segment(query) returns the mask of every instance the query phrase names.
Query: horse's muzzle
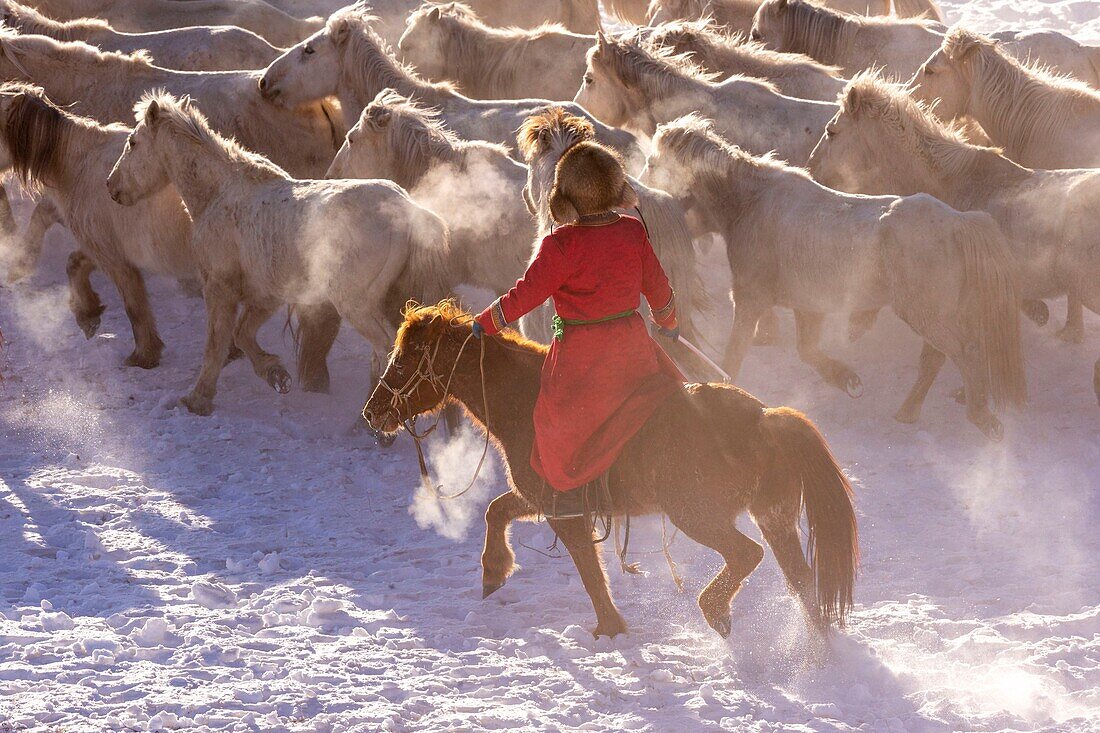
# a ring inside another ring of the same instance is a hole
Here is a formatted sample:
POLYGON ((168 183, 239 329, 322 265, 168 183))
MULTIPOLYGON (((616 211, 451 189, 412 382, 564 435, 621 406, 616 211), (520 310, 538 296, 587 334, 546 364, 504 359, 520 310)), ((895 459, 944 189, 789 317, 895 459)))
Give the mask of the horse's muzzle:
POLYGON ((277 87, 269 82, 265 73, 258 81, 258 88, 262 97, 268 100, 273 100, 279 95, 279 91, 277 87))
POLYGON ((362 413, 364 418, 372 429, 379 432, 388 434, 397 432, 400 427, 400 422, 395 412, 388 406, 384 406, 379 408, 375 408, 368 402, 362 413))

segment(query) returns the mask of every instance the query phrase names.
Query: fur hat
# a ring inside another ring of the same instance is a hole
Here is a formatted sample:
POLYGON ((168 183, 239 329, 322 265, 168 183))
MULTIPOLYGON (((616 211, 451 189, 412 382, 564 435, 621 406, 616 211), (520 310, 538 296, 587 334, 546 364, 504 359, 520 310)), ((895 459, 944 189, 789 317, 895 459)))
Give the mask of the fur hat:
POLYGON ((628 179, 618 156, 611 150, 593 141, 583 141, 574 145, 563 154, 556 165, 554 182, 549 199, 551 217, 559 224, 567 224, 577 221, 581 216, 599 214, 619 208, 631 208, 637 206, 638 198, 628 179))

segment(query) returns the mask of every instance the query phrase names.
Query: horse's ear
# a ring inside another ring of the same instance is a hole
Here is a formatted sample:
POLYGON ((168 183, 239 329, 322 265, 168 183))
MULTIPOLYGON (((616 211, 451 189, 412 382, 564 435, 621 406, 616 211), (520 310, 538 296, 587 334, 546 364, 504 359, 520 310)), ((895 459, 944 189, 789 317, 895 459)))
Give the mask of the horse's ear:
POLYGON ((442 15, 442 11, 441 7, 437 6, 433 6, 428 12, 427 16, 430 21, 437 21, 441 19, 442 15))
POLYGON ((635 190, 628 180, 625 180, 619 193, 620 203, 614 208, 631 209, 639 207, 639 199, 635 190))
POLYGON ((390 109, 384 106, 380 106, 372 109, 369 114, 367 119, 371 125, 376 128, 380 128, 389 124, 392 118, 392 113, 390 109))
POLYGON ((598 51, 602 52, 607 50, 608 46, 608 40, 602 29, 601 29, 596 32, 597 40, 597 47, 598 51))
POLYGON ((777 9, 782 12, 788 8, 788 0, 778 0, 777 5, 777 9))
POLYGON ((854 114, 859 112, 863 101, 862 94, 857 86, 850 86, 845 95, 845 109, 849 112, 854 114))
POLYGON ((346 41, 350 34, 351 29, 349 20, 345 17, 339 17, 332 21, 329 28, 329 35, 332 43, 338 46, 343 45, 346 41))
POLYGON ((144 120, 147 125, 153 125, 157 122, 161 115, 160 103, 154 99, 147 104, 145 111, 144 120))

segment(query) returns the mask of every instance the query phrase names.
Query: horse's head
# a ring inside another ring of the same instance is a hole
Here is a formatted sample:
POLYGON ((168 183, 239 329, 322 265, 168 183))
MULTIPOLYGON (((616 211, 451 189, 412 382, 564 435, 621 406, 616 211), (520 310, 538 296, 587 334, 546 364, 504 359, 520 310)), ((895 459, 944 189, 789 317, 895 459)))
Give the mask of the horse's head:
POLYGON ((898 140, 891 137, 883 126, 883 117, 892 107, 893 87, 875 74, 862 74, 849 83, 840 97, 840 109, 825 127, 823 134, 811 154, 806 167, 817 181, 835 190, 853 192, 880 192, 875 180, 875 171, 883 168, 883 162, 899 155, 898 140))
POLYGON ((632 121, 633 112, 644 100, 634 99, 637 95, 618 72, 621 66, 620 60, 624 47, 623 43, 605 36, 602 31, 597 33, 597 42, 587 53, 587 65, 580 87, 574 99, 575 103, 583 107, 595 117, 608 125, 622 127, 632 121))
POLYGON ((702 13, 702 3, 698 0, 652 0, 647 10, 646 25, 653 28, 657 28, 664 24, 685 19, 698 18, 702 13))
POLYGON ((448 148, 451 134, 444 130, 435 111, 418 105, 408 98, 388 88, 379 93, 364 109, 329 168, 328 178, 384 178, 410 189, 431 165, 429 148, 438 143, 448 148))
POLYGON ((404 61, 415 66, 419 74, 430 79, 439 79, 448 77, 445 61, 442 52, 449 26, 447 20, 462 12, 473 13, 467 7, 456 3, 444 5, 426 4, 410 14, 406 21, 406 28, 396 45, 404 61))
POLYGON ((166 167, 158 150, 157 138, 174 112, 190 106, 189 99, 178 100, 164 92, 146 93, 135 108, 136 126, 128 137, 124 149, 108 177, 107 185, 110 196, 116 202, 125 206, 132 205, 166 188, 170 183, 166 167))
POLYGON ((783 51, 784 39, 786 35, 785 29, 787 21, 787 15, 789 7, 788 0, 764 0, 756 12, 749 35, 750 40, 763 43, 771 49, 783 51))
POLYGON ((406 306, 389 363, 363 409, 363 415, 373 430, 388 433, 396 432, 402 423, 420 414, 438 409, 448 396, 448 390, 464 348, 472 341, 471 332, 472 317, 449 299, 426 307, 411 303, 406 306))
POLYGON ((985 45, 993 46, 993 41, 961 28, 955 28, 946 35, 942 44, 918 70, 911 82, 913 97, 935 106, 936 115, 947 122, 968 114, 971 91, 972 62, 985 45))
POLYGON ((267 67, 258 82, 261 95, 267 99, 287 107, 296 107, 336 94, 343 67, 343 56, 354 33, 373 19, 360 4, 335 12, 323 28, 283 53, 267 67))
POLYGON ((577 143, 595 138, 595 128, 588 119, 570 114, 561 107, 551 107, 525 119, 517 132, 517 146, 529 168, 528 182, 524 189, 524 199, 531 213, 541 219, 544 225, 549 225, 549 195, 554 182, 554 176, 557 163, 565 151, 577 143))
POLYGON ((664 190, 675 198, 683 208, 693 232, 700 233, 721 230, 721 223, 715 217, 715 211, 701 202, 699 181, 705 177, 720 179, 724 176, 722 142, 713 130, 713 122, 694 115, 689 115, 658 126, 645 167, 638 179, 647 186, 664 190))

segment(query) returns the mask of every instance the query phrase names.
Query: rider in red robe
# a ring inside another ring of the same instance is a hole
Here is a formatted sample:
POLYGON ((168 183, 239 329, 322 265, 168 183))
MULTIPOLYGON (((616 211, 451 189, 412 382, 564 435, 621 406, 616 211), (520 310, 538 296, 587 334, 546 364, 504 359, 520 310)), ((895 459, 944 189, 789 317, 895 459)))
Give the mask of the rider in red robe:
POLYGON ((555 336, 541 372, 541 385, 534 412, 535 441, 530 464, 556 492, 548 516, 563 518, 583 514, 584 501, 577 489, 601 477, 662 400, 678 389, 684 378, 662 349, 651 339, 638 309, 643 294, 662 333, 675 337, 677 327, 674 293, 639 220, 611 211, 636 204, 636 197, 615 155, 594 143, 585 142, 572 147, 559 161, 550 205, 556 221, 569 221, 542 240, 538 252, 517 284, 477 317, 478 331, 493 335, 551 298, 555 308, 555 336))

